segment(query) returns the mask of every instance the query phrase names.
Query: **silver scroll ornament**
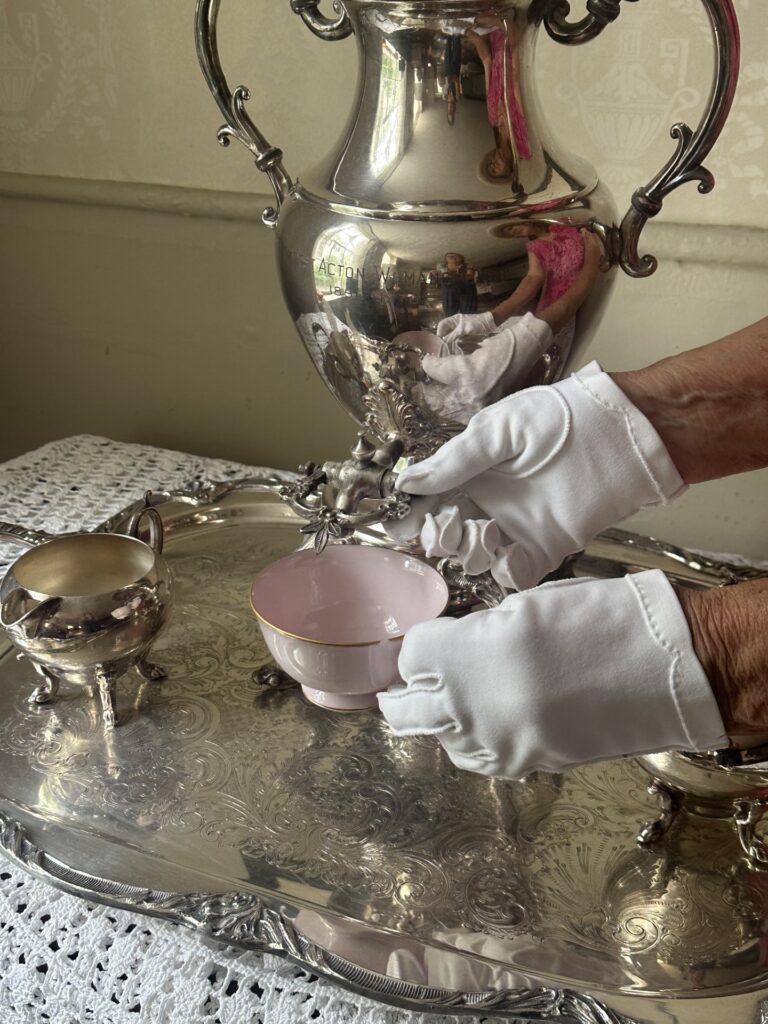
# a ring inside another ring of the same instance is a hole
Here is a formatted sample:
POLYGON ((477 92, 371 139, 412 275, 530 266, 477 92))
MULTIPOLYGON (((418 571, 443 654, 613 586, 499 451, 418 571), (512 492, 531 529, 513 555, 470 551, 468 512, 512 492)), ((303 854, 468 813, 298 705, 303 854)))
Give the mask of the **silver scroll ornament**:
POLYGON ((638 1024, 585 993, 544 988, 469 993, 431 988, 377 974, 356 965, 306 938, 283 913, 266 905, 257 895, 239 892, 217 893, 204 892, 174 893, 143 888, 98 877, 65 864, 38 847, 21 824, 0 811, 0 847, 9 859, 37 878, 74 895, 125 910, 139 912, 185 926, 225 944, 256 952, 281 956, 356 993, 419 1011, 468 1013, 489 1012, 520 1022, 550 1021, 565 1024, 638 1024))

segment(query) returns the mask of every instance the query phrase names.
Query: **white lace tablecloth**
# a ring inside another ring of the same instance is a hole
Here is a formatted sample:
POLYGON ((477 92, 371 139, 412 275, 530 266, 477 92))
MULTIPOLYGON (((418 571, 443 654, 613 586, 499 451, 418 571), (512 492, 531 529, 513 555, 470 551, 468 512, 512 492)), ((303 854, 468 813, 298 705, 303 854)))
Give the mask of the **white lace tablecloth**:
MULTIPOLYGON (((456 1024, 469 1018, 410 1013, 358 998, 279 959, 208 944, 186 929, 131 913, 84 902, 25 875, 0 857, 0 1024, 284 1024, 456 1024)), ((92 527, 141 497, 147 489, 174 489, 200 476, 218 480, 254 474, 254 467, 82 435, 52 443, 0 466, 0 519, 55 532, 92 527)), ((5 565, 19 550, 0 545, 0 576, 5 565)))

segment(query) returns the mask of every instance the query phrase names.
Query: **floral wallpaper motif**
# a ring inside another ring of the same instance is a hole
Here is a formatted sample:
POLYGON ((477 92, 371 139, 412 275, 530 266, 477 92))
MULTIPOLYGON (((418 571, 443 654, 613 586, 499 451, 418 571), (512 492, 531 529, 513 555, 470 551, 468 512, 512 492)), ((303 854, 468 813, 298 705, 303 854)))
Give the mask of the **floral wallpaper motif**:
MULTIPOLYGON (((222 153, 213 140, 218 115, 197 67, 191 20, 195 0, 160 3, 153 0, 0 0, 0 171, 156 183, 226 191, 265 192, 268 187, 242 153, 222 153)), ((623 211, 634 188, 648 181, 675 149, 668 130, 677 118, 697 125, 709 91, 713 51, 708 18, 702 0, 642 0, 624 4, 620 18, 598 39, 582 47, 562 48, 542 35, 537 63, 542 101, 555 134, 596 165, 623 211)), ((327 45, 314 38, 291 13, 288 0, 232 0, 222 15, 222 51, 230 76, 253 87, 252 112, 269 137, 282 146, 293 173, 311 164, 338 134, 354 92, 356 60, 353 41, 327 45)), ((690 184, 668 199, 663 216, 666 220, 768 226, 768 19, 765 0, 735 0, 743 31, 743 66, 734 111, 708 163, 718 180, 715 194, 702 198, 690 184)))
MULTIPOLYGON (((677 119, 696 127, 706 104, 711 81, 713 45, 708 16, 701 0, 645 0, 640 4, 625 7, 620 18, 593 43, 571 51, 567 62, 558 62, 550 44, 546 43, 545 87, 552 99, 544 101, 552 121, 561 123, 569 143, 593 161, 615 193, 621 210, 634 187, 649 180, 675 149, 668 130, 677 119)), ((742 28, 743 56, 739 86, 731 116, 707 163, 717 178, 716 192, 703 199, 692 185, 683 188, 665 205, 665 214, 679 220, 768 226, 768 19, 764 5, 755 0, 735 0, 742 28)))
POLYGON ((595 156, 599 153, 601 170, 618 182, 637 183, 637 165, 661 136, 668 136, 670 124, 690 116, 687 112, 701 106, 701 91, 689 85, 690 39, 656 35, 653 31, 651 11, 638 9, 614 31, 602 59, 585 61, 575 58, 572 62, 571 77, 558 83, 555 95, 568 105, 569 116, 579 121, 595 156))
POLYGON ((22 164, 25 152, 39 143, 55 144, 63 139, 76 141, 90 134, 103 143, 111 139, 109 112, 118 103, 118 82, 111 42, 109 0, 79 0, 76 6, 63 0, 0 0, 0 142, 4 169, 15 169, 14 163, 22 164))

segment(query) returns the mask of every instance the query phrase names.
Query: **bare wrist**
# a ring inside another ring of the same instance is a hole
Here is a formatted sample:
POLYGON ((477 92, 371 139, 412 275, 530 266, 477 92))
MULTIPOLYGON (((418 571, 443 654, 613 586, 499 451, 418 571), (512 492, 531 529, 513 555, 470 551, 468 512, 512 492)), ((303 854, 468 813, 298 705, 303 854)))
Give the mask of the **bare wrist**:
POLYGON ((645 369, 614 373, 610 376, 636 408, 650 421, 661 438, 672 460, 685 483, 689 484, 700 481, 696 463, 690 456, 681 440, 685 438, 684 415, 674 413, 675 403, 669 382, 664 380, 663 371, 659 372, 655 366, 645 369))
POLYGON ((676 592, 690 629, 695 651, 714 693, 728 735, 745 735, 768 732, 768 580, 758 580, 733 587, 696 591, 679 587, 676 592))
POLYGON ((691 484, 768 466, 768 323, 767 319, 733 336, 692 351, 669 357, 641 370, 612 374, 614 381, 656 429, 684 481, 691 484))

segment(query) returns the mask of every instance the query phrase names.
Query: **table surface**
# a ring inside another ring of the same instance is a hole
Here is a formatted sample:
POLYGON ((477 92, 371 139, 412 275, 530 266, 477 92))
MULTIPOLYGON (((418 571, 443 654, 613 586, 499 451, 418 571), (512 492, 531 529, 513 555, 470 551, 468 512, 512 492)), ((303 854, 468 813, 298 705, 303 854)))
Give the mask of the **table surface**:
MULTIPOLYGON (((81 1024, 92 1019, 100 1024, 277 1024, 458 1024, 467 1017, 426 1015, 396 1009, 356 997, 279 959, 208 944, 185 929, 139 915, 89 903, 58 891, 0 860, 0 1024, 81 1024)), ((91 528, 139 498, 148 489, 173 489, 199 477, 221 480, 255 474, 259 468, 80 434, 52 443, 0 466, 0 519, 54 532, 91 528)), ((0 544, 0 577, 19 549, 0 544)))

